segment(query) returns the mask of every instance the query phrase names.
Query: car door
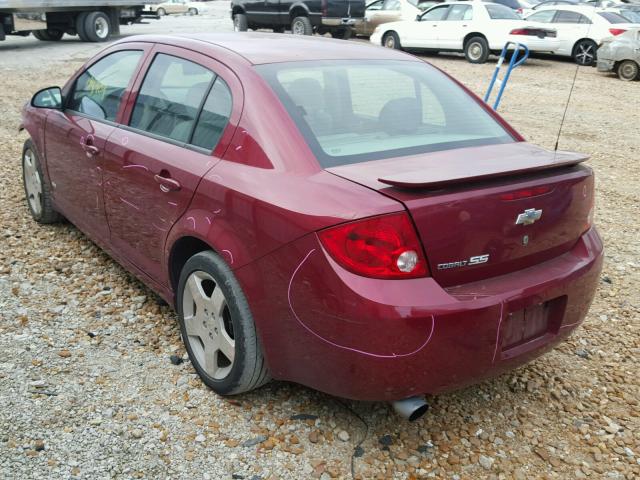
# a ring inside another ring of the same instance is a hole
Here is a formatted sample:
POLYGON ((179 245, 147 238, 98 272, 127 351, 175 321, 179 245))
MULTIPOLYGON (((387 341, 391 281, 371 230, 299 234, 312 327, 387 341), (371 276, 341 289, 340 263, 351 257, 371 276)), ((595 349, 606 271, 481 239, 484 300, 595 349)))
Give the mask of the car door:
POLYGON ((571 55, 573 50, 573 46, 579 39, 587 37, 589 33, 591 21, 584 15, 578 12, 566 10, 558 10, 553 20, 552 28, 556 29, 557 33, 557 38, 559 42, 559 48, 557 53, 567 55, 571 55))
POLYGON ((66 216, 94 239, 100 240, 108 237, 102 190, 105 144, 120 117, 125 98, 144 55, 150 49, 146 44, 127 44, 126 49, 111 49, 76 76, 64 92, 64 110, 53 111, 48 115, 45 131, 48 173, 51 179, 55 201, 66 216))
POLYGON ((401 35, 401 42, 403 46, 418 48, 430 48, 434 49, 439 48, 439 27, 443 24, 443 20, 446 16, 450 5, 440 5, 431 8, 422 15, 419 21, 412 22, 408 22, 404 31, 404 39, 401 35))
POLYGON ((371 35, 377 26, 381 24, 401 20, 401 4, 400 0, 383 0, 380 2, 375 2, 367 7, 364 20, 365 26, 365 35, 371 35), (374 8, 378 6, 379 4, 379 8, 374 8))
POLYGON ((449 49, 462 50, 464 37, 469 33, 473 19, 473 6, 464 4, 457 4, 451 6, 444 21, 438 31, 438 43, 440 48, 449 49))
POLYGON ((204 174, 218 162, 230 140, 230 135, 224 135, 233 108, 238 116, 241 106, 241 87, 236 77, 225 67, 209 57, 170 46, 156 46, 149 57, 143 79, 141 75, 133 88, 132 98, 124 115, 129 124, 118 127, 110 137, 105 153, 104 199, 112 246, 125 258, 153 279, 163 279, 163 249, 168 232, 188 207, 197 186, 204 174))

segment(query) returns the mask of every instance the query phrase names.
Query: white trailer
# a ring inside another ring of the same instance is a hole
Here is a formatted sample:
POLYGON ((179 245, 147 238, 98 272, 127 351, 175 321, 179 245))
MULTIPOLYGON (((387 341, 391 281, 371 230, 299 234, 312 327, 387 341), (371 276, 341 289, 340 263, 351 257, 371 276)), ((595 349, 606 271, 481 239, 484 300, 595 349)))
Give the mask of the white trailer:
POLYGON ((111 36, 119 34, 119 27, 122 25, 141 22, 144 12, 144 4, 158 4, 161 0, 151 1, 121 0, 108 1, 100 0, 87 1, 61 0, 52 1, 20 0, 0 0, 0 42, 8 35, 28 36, 31 32, 38 39, 44 41, 59 41, 65 33, 79 36, 81 40, 91 42, 100 42, 108 40, 111 36))

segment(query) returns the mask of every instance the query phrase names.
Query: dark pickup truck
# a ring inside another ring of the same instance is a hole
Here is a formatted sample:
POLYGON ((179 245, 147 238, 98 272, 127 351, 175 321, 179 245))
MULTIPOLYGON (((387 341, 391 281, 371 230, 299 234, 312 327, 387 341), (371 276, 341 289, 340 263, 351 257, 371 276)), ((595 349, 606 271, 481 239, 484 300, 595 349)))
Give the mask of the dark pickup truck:
POLYGON ((255 29, 269 28, 276 32, 283 32, 290 27, 293 34, 306 35, 330 33, 334 38, 349 38, 355 26, 363 21, 365 10, 365 0, 232 0, 231 11, 235 31, 245 31, 250 28, 255 29))

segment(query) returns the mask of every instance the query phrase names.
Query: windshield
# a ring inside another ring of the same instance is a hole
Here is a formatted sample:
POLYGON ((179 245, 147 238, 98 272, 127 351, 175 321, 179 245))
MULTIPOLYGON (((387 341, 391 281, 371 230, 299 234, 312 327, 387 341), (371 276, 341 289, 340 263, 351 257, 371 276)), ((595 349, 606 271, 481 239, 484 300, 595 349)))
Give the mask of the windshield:
POLYGON ((476 100, 440 71, 422 62, 404 61, 361 61, 297 62, 260 65, 255 67, 273 88, 323 167, 328 167, 366 161, 463 147, 514 142, 513 138, 476 100))

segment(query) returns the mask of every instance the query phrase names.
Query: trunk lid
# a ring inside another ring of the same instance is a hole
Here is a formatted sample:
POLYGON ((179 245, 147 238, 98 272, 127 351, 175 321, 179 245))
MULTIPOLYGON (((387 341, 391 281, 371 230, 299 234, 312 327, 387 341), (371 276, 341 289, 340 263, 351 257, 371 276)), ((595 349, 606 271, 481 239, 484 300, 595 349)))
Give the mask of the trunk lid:
POLYGON ((444 287, 453 286, 519 270, 544 261, 570 250, 586 228, 593 203, 593 175, 589 168, 577 165, 588 158, 579 154, 564 152, 550 152, 523 142, 451 150, 395 159, 389 159, 328 168, 331 173, 376 190, 403 203, 411 215, 421 238, 433 277, 444 287))

